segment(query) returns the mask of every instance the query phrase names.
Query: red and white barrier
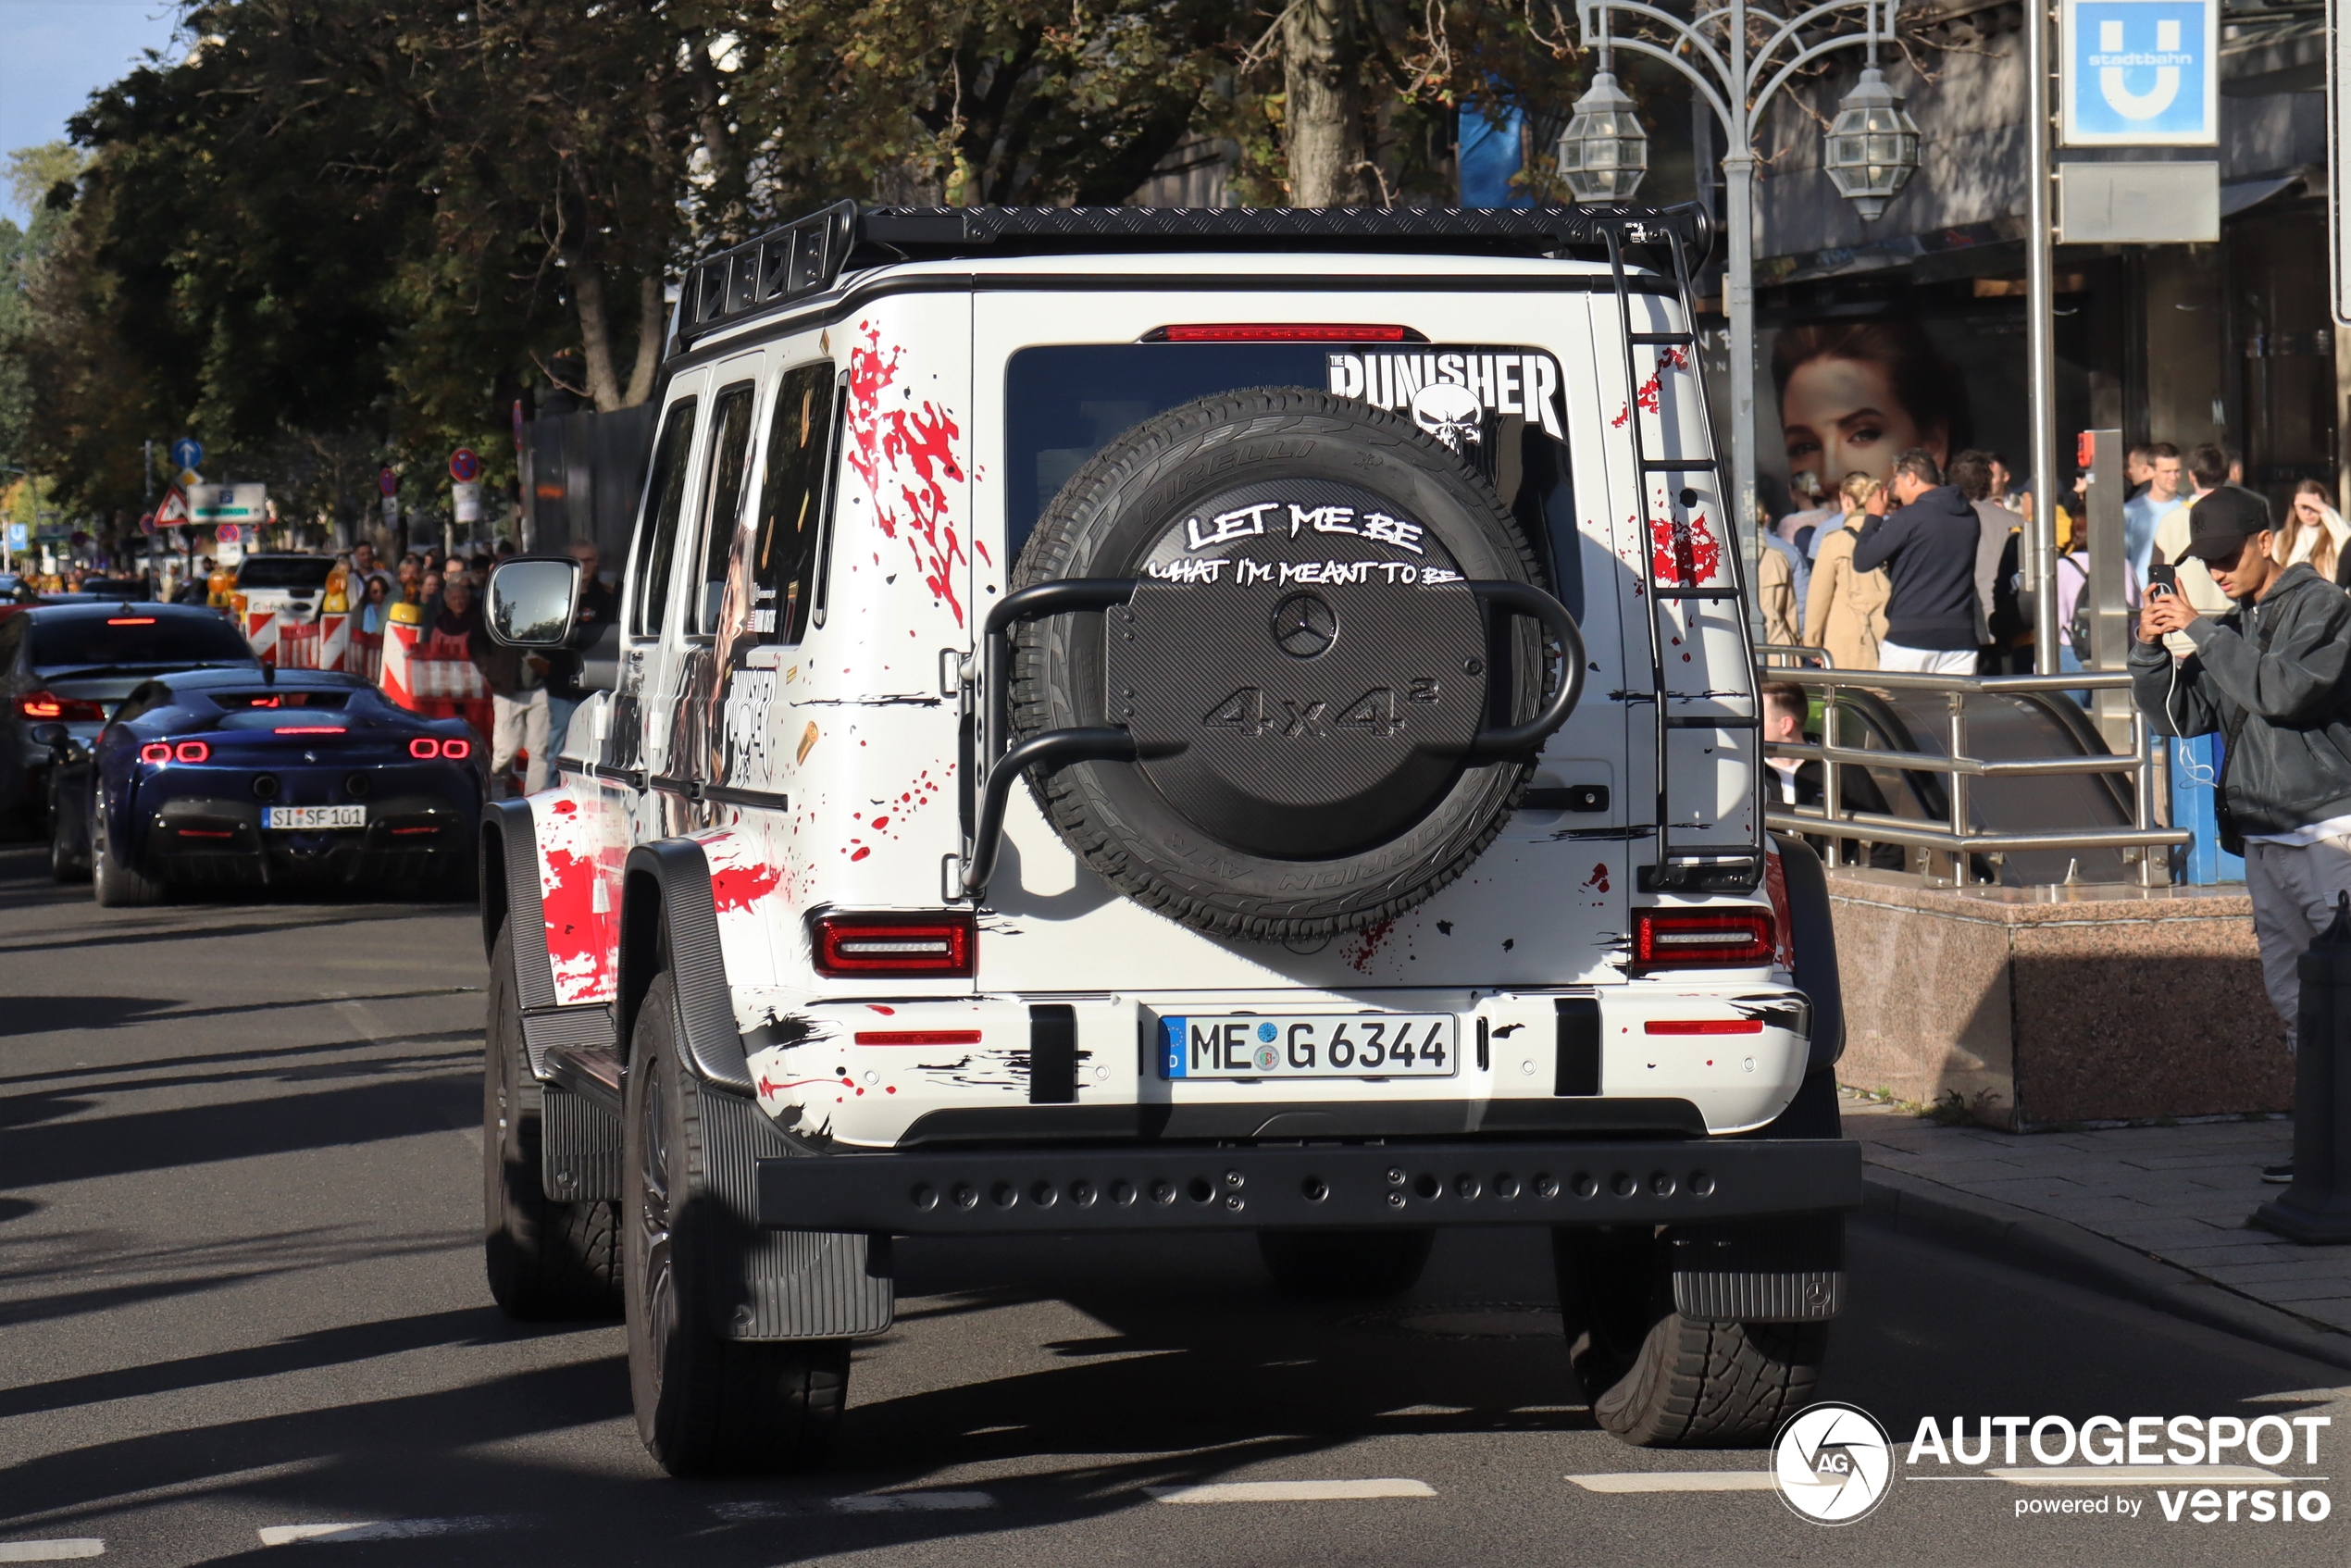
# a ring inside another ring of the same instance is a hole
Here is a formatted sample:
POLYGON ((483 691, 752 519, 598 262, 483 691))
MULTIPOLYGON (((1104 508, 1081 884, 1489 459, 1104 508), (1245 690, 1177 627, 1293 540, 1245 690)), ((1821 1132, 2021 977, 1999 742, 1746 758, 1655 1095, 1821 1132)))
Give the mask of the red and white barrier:
POLYGON ((381 642, 379 684, 385 694, 399 705, 431 717, 462 716, 486 742, 493 725, 491 693, 478 666, 473 663, 463 640, 427 636, 419 626, 388 622, 381 642))
POLYGON ((333 612, 306 624, 282 619, 276 630, 276 662, 280 668, 343 671, 375 681, 380 667, 382 639, 358 631, 356 616, 333 612))

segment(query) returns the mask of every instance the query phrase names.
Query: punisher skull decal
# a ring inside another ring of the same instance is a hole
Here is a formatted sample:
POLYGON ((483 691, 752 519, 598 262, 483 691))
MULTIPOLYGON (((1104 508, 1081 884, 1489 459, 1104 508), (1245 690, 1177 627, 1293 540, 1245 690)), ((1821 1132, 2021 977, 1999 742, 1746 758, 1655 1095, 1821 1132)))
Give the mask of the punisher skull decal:
POLYGON ((1478 396, 1466 386, 1449 382, 1438 382, 1422 387, 1411 399, 1411 415, 1416 425, 1458 454, 1468 444, 1483 443, 1483 412, 1478 396))

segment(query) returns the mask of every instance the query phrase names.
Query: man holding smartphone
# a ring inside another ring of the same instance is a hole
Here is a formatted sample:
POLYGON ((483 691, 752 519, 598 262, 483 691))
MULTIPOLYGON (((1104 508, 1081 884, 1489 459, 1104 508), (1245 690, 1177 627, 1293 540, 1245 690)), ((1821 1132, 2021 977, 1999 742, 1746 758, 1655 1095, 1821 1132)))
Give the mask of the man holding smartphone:
MULTIPOLYGON (((2151 581, 2129 658, 2134 699, 2157 733, 2184 737, 2220 732, 2225 748, 2217 793, 2222 845, 2243 854, 2268 993, 2284 1024, 2290 1051, 2298 1013, 2297 959, 2332 918, 2339 891, 2351 890, 2351 599, 2305 563, 2281 568, 2272 558, 2269 504, 2253 492, 2224 486, 2195 503, 2185 554, 2199 561, 2235 607, 2208 619, 2171 585, 2151 581), (2162 644, 2171 633, 2183 634, 2195 651, 2177 659, 2162 644)), ((2265 1180, 2290 1181, 2291 1166, 2265 1168, 2265 1180)))

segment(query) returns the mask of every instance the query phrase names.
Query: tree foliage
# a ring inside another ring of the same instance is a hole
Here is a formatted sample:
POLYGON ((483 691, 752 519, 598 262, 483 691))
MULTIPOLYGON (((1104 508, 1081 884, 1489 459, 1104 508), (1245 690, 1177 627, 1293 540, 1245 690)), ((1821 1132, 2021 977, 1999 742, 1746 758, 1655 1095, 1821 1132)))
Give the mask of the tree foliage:
POLYGON ((1460 0, 1311 0, 1313 28, 1276 0, 597 0, 583 7, 529 0, 202 0, 182 9, 180 44, 96 94, 71 130, 88 166, 32 170, 55 225, 38 265, 8 259, 22 239, 0 236, 0 442, 32 454, 88 506, 125 509, 142 498, 141 442, 184 433, 322 509, 356 510, 376 461, 438 461, 454 441, 497 454, 510 403, 561 391, 606 410, 642 401, 654 382, 668 286, 688 259, 830 200, 1093 205, 1123 201, 1188 134, 1222 134, 1242 148, 1238 193, 1258 201, 1449 197, 1452 108, 1498 89, 1552 98, 1582 70, 1553 0, 1498 10, 1460 0), (1334 173, 1290 190, 1294 142, 1334 173), (1305 107, 1295 80, 1344 78, 1305 107))

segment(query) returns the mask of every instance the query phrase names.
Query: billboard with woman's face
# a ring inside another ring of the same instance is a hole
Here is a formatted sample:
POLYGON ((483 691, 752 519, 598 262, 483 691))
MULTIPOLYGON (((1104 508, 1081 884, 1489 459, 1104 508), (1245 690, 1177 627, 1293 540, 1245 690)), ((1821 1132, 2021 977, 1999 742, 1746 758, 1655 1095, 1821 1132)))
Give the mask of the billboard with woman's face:
POLYGON ((1781 441, 1775 445, 1763 430, 1759 469, 1784 480, 1795 496, 1833 496, 1847 477, 1857 472, 1886 481, 1900 453, 1922 446, 1941 465, 1967 446, 1981 445, 2009 451, 2012 467, 2025 435, 2023 342, 2020 310, 1993 306, 1930 315, 1895 313, 1796 320, 1762 335, 1771 384, 1762 402, 1779 416, 1781 441))

